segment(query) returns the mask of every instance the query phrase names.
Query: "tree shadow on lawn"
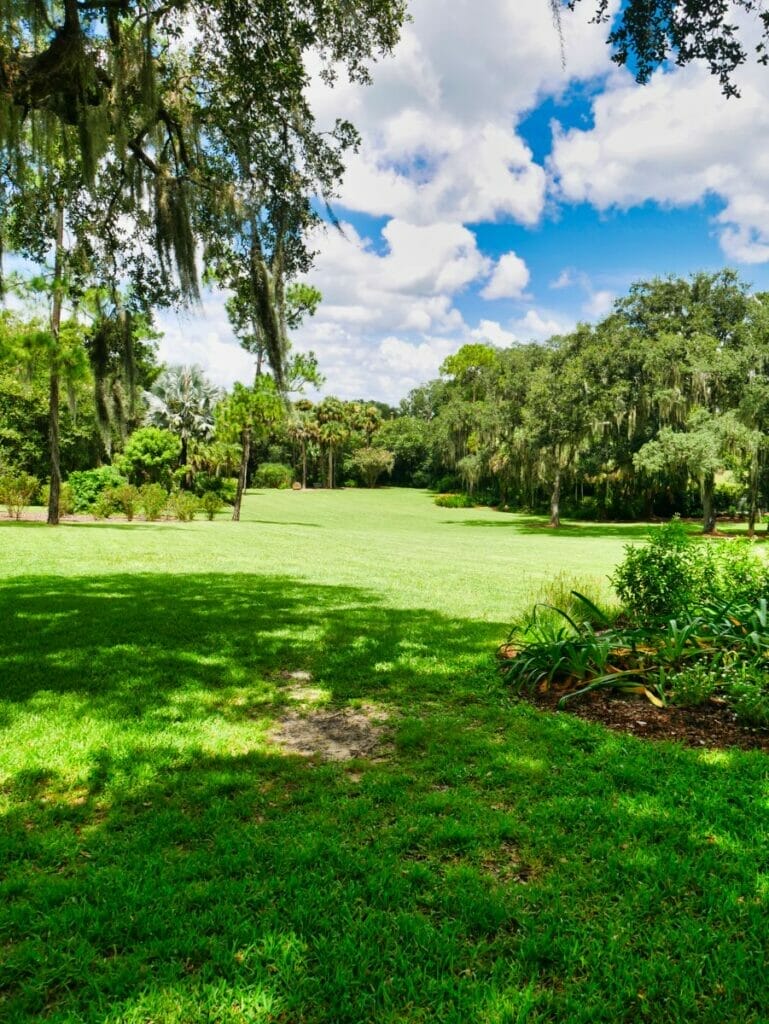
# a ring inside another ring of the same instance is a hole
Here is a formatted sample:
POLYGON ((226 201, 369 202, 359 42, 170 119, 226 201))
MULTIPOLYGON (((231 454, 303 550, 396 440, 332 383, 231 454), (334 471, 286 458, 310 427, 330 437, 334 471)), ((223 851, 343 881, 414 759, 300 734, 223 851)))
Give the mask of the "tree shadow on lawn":
POLYGON ((0 1017, 12 1024, 36 1020, 106 1024, 305 1021, 309 1024, 498 1022, 536 1012, 541 1020, 618 1020, 632 1015, 640 987, 651 988, 674 1020, 715 1013, 735 990, 744 1020, 764 990, 763 959, 750 953, 769 941, 763 906, 729 901, 755 886, 755 871, 768 855, 763 816, 766 760, 746 754, 706 762, 694 752, 649 747, 581 722, 506 704, 488 658, 503 626, 381 606, 370 592, 246 574, 166 576, 145 574, 79 578, 36 577, 11 580, 0 592, 0 643, 5 662, 2 695, 9 723, 48 717, 55 736, 42 752, 20 751, 20 766, 0 789, 0 1017), (389 759, 325 765, 260 747, 257 721, 276 713, 281 671, 307 670, 339 705, 361 698, 397 708, 389 759), (211 731, 233 726, 233 749, 210 752, 211 731), (710 944, 692 964, 688 920, 710 944), (717 937, 730 914, 743 915, 728 942, 717 937), (238 749, 253 719, 256 740, 238 749), (625 961, 634 964, 624 981, 615 970, 625 961), (67 740, 73 744, 68 766, 60 755, 67 740))
POLYGON ((449 618, 430 610, 395 609, 381 605, 377 595, 359 588, 303 583, 295 577, 242 574, 121 574, 92 577, 18 577, 8 580, 0 591, 0 646, 5 664, 3 698, 7 701, 52 700, 65 692, 82 696, 84 712, 118 718, 125 715, 145 716, 183 694, 215 696, 232 688, 264 685, 282 672, 310 671, 316 683, 329 691, 332 700, 377 699, 402 706, 446 697, 447 688, 478 689, 478 675, 493 675, 493 650, 507 633, 507 624, 449 618))
POLYGON ((643 523, 563 522, 559 528, 550 528, 546 517, 524 516, 516 514, 504 519, 467 519, 463 520, 449 519, 441 521, 447 525, 478 528, 502 528, 528 535, 538 535, 556 538, 580 538, 646 540, 655 524, 643 523))

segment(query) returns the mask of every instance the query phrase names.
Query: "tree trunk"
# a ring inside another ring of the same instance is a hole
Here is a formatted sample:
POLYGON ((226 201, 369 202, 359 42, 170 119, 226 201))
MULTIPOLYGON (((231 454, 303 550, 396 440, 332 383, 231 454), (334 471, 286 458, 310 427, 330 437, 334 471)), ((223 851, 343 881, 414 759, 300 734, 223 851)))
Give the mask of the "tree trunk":
POLYGON ((708 474, 701 480, 701 492, 703 512, 703 533, 708 534, 714 533, 716 523, 714 507, 714 500, 715 482, 713 474, 708 474))
POLYGON ((560 517, 559 513, 561 482, 561 473, 558 469, 555 475, 551 499, 551 512, 550 516, 549 527, 556 528, 560 526, 560 517))
POLYGON ((56 222, 53 295, 51 318, 51 331, 54 343, 49 383, 49 421, 50 481, 47 519, 48 525, 58 525, 61 484, 59 415, 60 399, 60 386, 58 362, 62 304, 64 205, 59 202, 56 222))
POLYGON ((302 490, 306 489, 307 467, 307 457, 306 442, 302 441, 302 490))
POLYGON ((755 527, 757 515, 758 497, 758 483, 760 471, 757 453, 753 459, 750 467, 749 480, 749 508, 748 535, 753 538, 755 531, 755 527))
POLYGON ((235 500, 233 507, 232 521, 240 521, 240 516, 242 499, 246 488, 248 466, 250 457, 251 437, 251 429, 245 429, 242 433, 241 437, 242 445, 242 453, 235 500))
POLYGON ((328 485, 329 489, 333 489, 334 485, 334 476, 333 453, 333 449, 330 445, 328 452, 328 485))

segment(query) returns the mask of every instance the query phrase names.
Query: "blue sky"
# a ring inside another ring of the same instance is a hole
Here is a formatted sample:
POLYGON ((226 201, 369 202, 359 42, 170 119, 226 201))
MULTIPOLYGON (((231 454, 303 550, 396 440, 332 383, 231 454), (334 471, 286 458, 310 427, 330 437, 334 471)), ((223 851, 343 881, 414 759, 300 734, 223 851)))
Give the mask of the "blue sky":
MULTIPOLYGON (((396 401, 415 385, 435 375, 444 357, 468 341, 485 340, 498 345, 540 339, 603 315, 635 279, 733 266, 758 289, 769 289, 769 116, 764 100, 769 70, 750 67, 741 71, 742 99, 726 101, 708 72, 698 67, 660 69, 647 86, 638 86, 629 73, 611 64, 602 27, 589 24, 589 0, 564 17, 565 68, 546 0, 484 0, 482 19, 475 0, 412 0, 412 19, 394 56, 374 67, 374 84, 367 88, 341 83, 331 91, 316 77, 308 90, 320 126, 345 116, 358 126, 364 142, 351 161, 335 210, 345 230, 320 233, 315 241, 320 255, 310 279, 325 296, 318 314, 296 333, 295 346, 316 351, 327 378, 325 393, 396 401)), ((232 342, 220 295, 208 296, 204 315, 166 319, 162 356, 170 362, 200 362, 220 384, 251 377, 250 359, 232 342)))

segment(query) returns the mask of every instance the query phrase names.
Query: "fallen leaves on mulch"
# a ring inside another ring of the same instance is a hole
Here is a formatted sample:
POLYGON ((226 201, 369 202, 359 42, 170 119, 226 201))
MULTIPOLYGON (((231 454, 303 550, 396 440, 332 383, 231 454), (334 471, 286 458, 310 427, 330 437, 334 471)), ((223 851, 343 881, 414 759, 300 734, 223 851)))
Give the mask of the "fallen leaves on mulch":
MULTIPOLYGON (((769 750, 769 729, 750 727, 737 722, 734 712, 728 705, 715 699, 697 707, 688 708, 671 705, 663 708, 655 708, 642 698, 608 691, 599 690, 580 698, 574 699, 560 714, 572 714, 580 718, 599 723, 615 731, 631 734, 645 739, 676 741, 690 747, 723 749, 733 747, 749 750, 769 750)), ((544 710, 554 710, 563 692, 542 692, 532 696, 532 704, 544 710)))

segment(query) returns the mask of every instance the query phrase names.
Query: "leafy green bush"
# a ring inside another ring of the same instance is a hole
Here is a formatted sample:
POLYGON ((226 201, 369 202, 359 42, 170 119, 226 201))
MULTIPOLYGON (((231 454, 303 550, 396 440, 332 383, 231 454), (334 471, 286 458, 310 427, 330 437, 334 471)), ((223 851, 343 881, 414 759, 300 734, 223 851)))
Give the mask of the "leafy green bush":
POLYGON ((293 471, 289 466, 279 463, 264 462, 258 468, 254 477, 254 486, 262 488, 268 488, 283 489, 290 488, 293 481, 293 471))
POLYGON ((88 470, 72 472, 69 476, 67 482, 71 489, 73 504, 73 511, 81 513, 90 511, 101 492, 109 488, 117 487, 128 482, 114 466, 108 465, 88 470))
POLYGON ((191 522, 200 508, 199 498, 189 492, 179 491, 172 494, 169 500, 168 506, 171 513, 179 522, 191 522))
MULTIPOLYGON (((59 511, 60 515, 70 515, 75 511, 74 502, 74 496, 72 488, 68 482, 62 482, 60 486, 59 499, 59 511)), ((50 487, 47 483, 41 489, 39 497, 39 501, 42 506, 47 508, 49 501, 50 491, 50 487)))
POLYGON ((140 494, 138 488, 130 484, 124 484, 111 490, 111 494, 116 510, 122 513, 129 521, 133 520, 140 502, 140 494))
POLYGON ((218 476, 202 471, 195 474, 193 482, 194 491, 200 497, 207 493, 212 492, 219 495, 224 504, 234 504, 237 490, 237 478, 218 476))
POLYGON ((456 492, 460 490, 462 485, 460 479, 455 475, 446 475, 435 480, 434 490, 441 494, 448 494, 456 492))
POLYGON ((440 507, 449 508, 470 508, 474 507, 475 503, 472 497, 463 493, 455 493, 453 494, 439 494, 434 497, 434 503, 440 507))
POLYGON ((746 725, 764 727, 769 725, 769 692, 767 688, 767 667, 753 664, 733 666, 727 678, 726 695, 739 720, 746 725))
POLYGON ((6 506, 9 516, 16 519, 20 519, 25 506, 31 504, 39 487, 39 480, 32 475, 21 471, 7 470, 0 477, 0 502, 6 506))
POLYGON ((769 570, 766 564, 756 556, 747 540, 695 541, 690 538, 682 524, 674 521, 651 532, 648 544, 644 547, 626 546, 624 557, 611 579, 617 593, 631 616, 638 621, 659 622, 686 614, 692 614, 706 605, 733 602, 754 604, 766 593, 769 586, 769 570))
POLYGON ((119 511, 115 496, 115 489, 109 488, 100 492, 91 507, 91 512, 95 519, 107 519, 119 511))
POLYGON ((210 491, 203 494, 199 501, 199 507, 205 514, 209 521, 213 521, 217 513, 222 509, 224 504, 219 494, 213 491, 210 491))
POLYGON ((168 500, 168 494, 164 487, 157 483, 143 485, 139 490, 139 503, 144 515, 145 520, 150 521, 155 521, 159 519, 165 510, 168 500))
POLYGON ((120 465, 130 479, 137 483, 162 483, 170 480, 172 468, 178 459, 181 449, 180 439, 169 431, 154 427, 145 427, 136 431, 129 437, 120 460, 120 465))

